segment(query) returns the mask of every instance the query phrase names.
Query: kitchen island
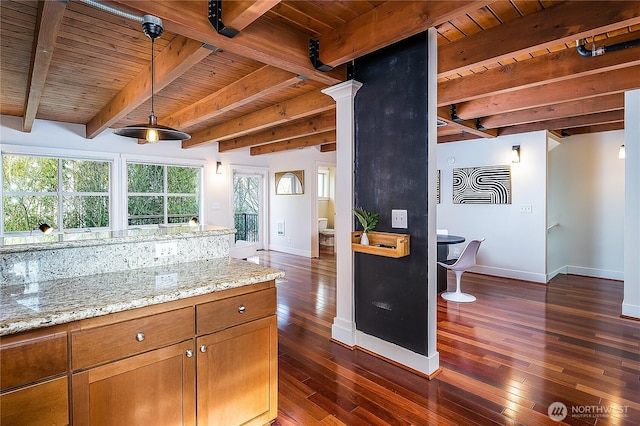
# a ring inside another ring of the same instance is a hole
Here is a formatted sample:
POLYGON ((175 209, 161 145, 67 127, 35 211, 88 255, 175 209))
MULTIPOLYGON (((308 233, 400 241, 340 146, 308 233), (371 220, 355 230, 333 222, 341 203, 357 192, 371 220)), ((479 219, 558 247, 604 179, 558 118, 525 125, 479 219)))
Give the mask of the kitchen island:
MULTIPOLYGON (((3 256, 3 265, 14 273, 0 285, 0 332, 1 424, 72 424, 76 425, 173 424, 266 424, 277 416, 277 336, 275 280, 283 276, 282 272, 228 257, 223 247, 220 257, 173 263, 160 260, 159 265, 41 281, 33 280, 34 274, 21 274, 20 255, 11 263, 3 256)), ((123 249, 118 244, 109 244, 116 251, 123 249)), ((23 247, 14 252, 33 253, 23 247)), ((216 232, 221 239, 229 233, 216 232)), ((3 255, 11 252, 5 246, 3 255)), ((162 239, 162 245, 172 240, 162 239)))

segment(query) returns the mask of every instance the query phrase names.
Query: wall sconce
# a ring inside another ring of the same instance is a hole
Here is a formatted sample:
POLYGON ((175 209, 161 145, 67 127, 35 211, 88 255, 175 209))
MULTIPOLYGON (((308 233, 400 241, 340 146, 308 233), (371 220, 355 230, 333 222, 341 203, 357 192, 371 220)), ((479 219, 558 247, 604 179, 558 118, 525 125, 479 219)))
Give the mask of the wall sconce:
POLYGON ((189 220, 188 224, 191 226, 197 226, 199 223, 199 221, 197 217, 193 217, 189 220))
POLYGON ((520 161, 520 145, 516 145, 512 146, 512 152, 511 159, 512 163, 519 163, 520 161))
POLYGON ((626 157, 625 145, 623 144, 622 144, 619 149, 618 158, 621 159, 625 159, 626 157))
POLYGON ((221 161, 217 161, 216 166, 216 174, 222 174, 223 172, 222 162, 221 161))
POLYGON ((38 229, 45 234, 49 234, 53 232, 53 227, 52 227, 46 223, 43 223, 38 226, 38 229))

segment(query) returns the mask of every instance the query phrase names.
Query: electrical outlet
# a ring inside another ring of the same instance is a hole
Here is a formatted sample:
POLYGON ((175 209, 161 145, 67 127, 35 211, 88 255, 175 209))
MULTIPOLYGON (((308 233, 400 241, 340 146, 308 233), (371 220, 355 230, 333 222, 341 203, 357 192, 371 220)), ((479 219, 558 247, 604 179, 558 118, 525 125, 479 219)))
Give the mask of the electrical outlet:
POLYGON ((407 210, 392 210, 392 228, 407 228, 407 210))
POLYGON ((174 287, 177 283, 177 273, 171 273, 167 274, 162 274, 156 275, 155 279, 156 289, 163 289, 170 288, 174 287))
POLYGON ((177 255, 177 242, 169 242, 165 243, 157 243, 155 246, 155 257, 158 258, 168 257, 177 255))
POLYGON ((532 205, 530 204, 521 204, 520 207, 520 213, 532 213, 532 205))

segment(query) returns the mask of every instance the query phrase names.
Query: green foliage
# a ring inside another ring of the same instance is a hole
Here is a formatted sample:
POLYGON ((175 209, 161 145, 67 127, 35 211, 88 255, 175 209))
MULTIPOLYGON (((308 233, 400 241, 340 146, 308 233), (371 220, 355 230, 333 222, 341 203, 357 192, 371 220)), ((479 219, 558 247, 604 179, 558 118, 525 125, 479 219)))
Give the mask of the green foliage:
POLYGON ((234 213, 258 213, 259 203, 259 185, 260 179, 255 176, 234 176, 234 213))
POLYGON ((372 213, 368 212, 361 207, 357 207, 353 209, 354 214, 362 226, 365 233, 373 230, 378 222, 379 213, 372 213))

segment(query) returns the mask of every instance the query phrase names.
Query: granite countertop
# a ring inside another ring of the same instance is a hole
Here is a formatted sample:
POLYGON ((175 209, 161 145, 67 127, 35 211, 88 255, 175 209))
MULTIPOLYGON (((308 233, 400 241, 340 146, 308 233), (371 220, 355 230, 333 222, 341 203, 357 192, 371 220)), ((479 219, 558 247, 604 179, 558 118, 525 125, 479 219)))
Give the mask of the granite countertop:
POLYGON ((0 286, 0 336, 14 333, 98 316, 219 291, 283 277, 285 272, 260 266, 250 262, 225 257, 210 260, 176 264, 71 278, 16 285, 8 285, 0 286))

